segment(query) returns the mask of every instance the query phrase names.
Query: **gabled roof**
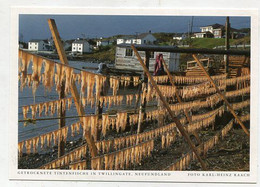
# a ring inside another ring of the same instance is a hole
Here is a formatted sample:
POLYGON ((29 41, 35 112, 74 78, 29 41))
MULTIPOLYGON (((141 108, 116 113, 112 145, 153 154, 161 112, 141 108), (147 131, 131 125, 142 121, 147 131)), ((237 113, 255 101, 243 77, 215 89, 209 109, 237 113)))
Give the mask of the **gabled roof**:
POLYGON ((213 29, 224 28, 226 26, 216 23, 210 26, 214 27, 213 28, 213 29))
POLYGON ((226 26, 216 23, 215 24, 204 26, 201 27, 213 27, 213 29, 222 28, 224 28, 226 26))
POLYGON ((71 43, 78 43, 82 44, 86 42, 88 43, 88 41, 84 39, 82 40, 76 40, 71 43))

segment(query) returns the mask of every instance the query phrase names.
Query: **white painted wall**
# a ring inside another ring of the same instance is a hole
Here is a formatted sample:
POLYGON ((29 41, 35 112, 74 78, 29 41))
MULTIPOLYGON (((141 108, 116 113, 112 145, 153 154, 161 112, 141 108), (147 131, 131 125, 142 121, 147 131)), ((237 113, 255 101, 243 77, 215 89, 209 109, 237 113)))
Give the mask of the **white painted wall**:
POLYGON ((92 52, 91 46, 87 41, 80 43, 76 41, 77 42, 73 42, 72 45, 72 52, 86 53, 91 52, 92 52))
POLYGON ((156 39, 152 34, 148 34, 148 35, 143 38, 142 37, 141 44, 153 44, 156 40, 156 39))
POLYGON ((46 45, 49 45, 43 41, 39 41, 37 42, 28 42, 28 50, 33 51, 47 51, 46 45))

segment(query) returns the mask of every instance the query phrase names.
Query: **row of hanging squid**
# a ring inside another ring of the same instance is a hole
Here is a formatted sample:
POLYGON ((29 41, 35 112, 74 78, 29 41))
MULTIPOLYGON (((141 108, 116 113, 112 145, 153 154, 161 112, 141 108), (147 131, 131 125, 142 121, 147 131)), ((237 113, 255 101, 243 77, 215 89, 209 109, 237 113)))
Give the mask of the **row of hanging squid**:
POLYGON ((73 150, 73 151, 68 153, 68 154, 62 156, 55 160, 40 167, 39 169, 55 169, 65 167, 69 165, 71 170, 82 168, 82 169, 86 169, 86 161, 81 161, 81 159, 86 158, 87 150, 87 145, 83 145, 85 146, 82 146, 73 150), (71 162, 71 166, 70 164, 71 162))
MULTIPOLYGON (((81 85, 81 92, 83 97, 87 88, 87 97, 93 97, 94 84, 96 87, 96 97, 99 98, 102 86, 106 80, 105 76, 84 71, 79 74, 74 73, 74 69, 71 67, 63 64, 57 63, 51 60, 35 55, 29 53, 21 50, 19 50, 19 75, 18 77, 21 83, 20 87, 21 91, 27 83, 30 88, 31 84, 33 88, 33 94, 34 94, 41 81, 46 90, 50 91, 54 84, 56 85, 56 90, 59 94, 61 90, 62 83, 65 82, 65 94, 67 95, 70 91, 71 86, 72 82, 78 81, 81 85), (32 62, 32 69, 33 73, 28 75, 28 69, 31 62, 32 62), (44 66, 44 72, 41 71, 44 66)), ((139 77, 137 76, 132 77, 128 76, 122 76, 120 77, 110 77, 110 84, 113 91, 113 95, 116 95, 117 91, 119 87, 119 79, 122 86, 129 86, 131 81, 133 80, 133 85, 136 86, 139 84, 139 77)))
MULTIPOLYGON (((169 124, 152 130, 137 134, 130 135, 123 137, 116 138, 112 139, 95 142, 95 144, 97 148, 99 154, 103 154, 108 153, 111 151, 117 151, 121 149, 136 145, 140 143, 146 142, 163 135, 164 134, 171 131, 176 127, 175 123, 171 123, 169 124)), ((85 144, 81 146, 68 153, 61 157, 55 160, 48 163, 41 167, 43 169, 48 169, 58 167, 62 167, 67 165, 72 162, 76 162, 81 159, 85 157, 86 157, 87 148, 87 144, 85 144)))
MULTIPOLYGON (((196 84, 206 82, 208 81, 208 78, 206 77, 198 77, 182 76, 173 76, 174 82, 177 84, 196 84)), ((222 75, 211 76, 211 78, 215 81, 226 79, 227 75, 226 74, 222 74, 222 75)))
MULTIPOLYGON (((239 118, 242 122, 246 121, 249 121, 250 119, 250 114, 248 113, 249 114, 239 116, 239 118)), ((235 123, 239 124, 238 123, 238 122, 235 118, 235 123)))
MULTIPOLYGON (((188 86, 182 88, 184 89, 180 89, 179 92, 180 96, 184 99, 188 99, 204 95, 208 95, 211 94, 216 93, 216 90, 213 86, 212 88, 209 82, 205 82, 198 85, 188 86)), ((224 85, 222 85, 218 87, 220 90, 225 90, 226 88, 226 86, 224 85)))
MULTIPOLYGON (((167 147, 175 140, 176 136, 173 131, 173 129, 177 127, 176 126, 174 122, 165 126, 146 132, 138 134, 132 135, 131 135, 124 137, 116 138, 112 140, 105 140, 98 142, 95 143, 97 148, 98 152, 107 153, 111 150, 119 150, 126 146, 127 147, 135 145, 158 137, 158 136, 162 136, 162 148, 167 147)), ((49 168, 61 167, 65 165, 68 165, 68 163, 77 161, 82 158, 85 157, 86 149, 87 149, 86 145, 84 145, 80 147, 58 159, 47 164, 42 167, 43 168, 49 168)), ((208 116, 208 117, 196 123, 189 124, 186 130, 190 133, 196 130, 206 126, 205 124, 209 124, 213 122, 214 120, 216 115, 220 113, 216 112, 212 116, 208 116)), ((183 123, 186 121, 184 117, 181 121, 183 123)), ((199 119, 201 118, 196 118, 199 119)))
MULTIPOLYGON (((54 85, 53 78, 55 79, 56 89, 59 94, 61 90, 62 81, 65 81, 65 93, 68 94, 73 80, 81 82, 81 93, 83 97, 85 94, 85 90, 87 89, 87 98, 93 98, 94 85, 96 85, 96 98, 99 98, 102 87, 107 77, 100 75, 82 71, 80 75, 73 72, 73 68, 51 61, 35 55, 30 54, 26 52, 19 50, 20 63, 19 70, 20 76, 19 76, 21 83, 21 90, 25 85, 27 80, 29 86, 32 85, 34 94, 41 80, 48 91, 54 85), (33 65, 33 74, 29 75, 27 72, 28 67, 31 61, 33 65), (45 73, 41 74, 41 70, 44 63, 44 72, 45 73), (56 72, 54 71, 56 66, 56 72)), ((214 93, 216 89, 212 88, 208 89, 207 83, 206 86, 200 86, 184 87, 180 91, 183 98, 195 96, 201 92, 205 94, 210 93, 214 93)), ((231 85, 248 80, 250 80, 250 75, 247 75, 230 79, 223 79, 227 76, 224 74, 222 75, 212 76, 213 80, 218 80, 220 85, 221 90, 225 89, 225 85, 231 85)), ((160 85, 160 89, 165 97, 173 97, 176 91, 172 86, 166 86, 160 85)), ((119 80, 114 77, 110 77, 110 84, 113 91, 113 95, 116 94, 119 87, 119 80)), ((129 86, 132 77, 126 76, 122 76, 120 79, 120 84, 125 86, 129 86)), ((190 83, 191 82, 197 83, 202 81, 199 80, 206 78, 199 78, 189 77, 187 78, 175 76, 176 80, 181 79, 191 79, 190 83)), ((148 86, 148 93, 147 98, 152 98, 157 95, 153 89, 149 88, 151 86, 148 86)), ((166 80, 167 76, 157 76, 156 80, 160 82, 159 80, 166 80)), ((134 83, 139 82, 139 77, 135 76, 133 79, 134 83)))
POLYGON ((66 142, 66 141, 68 134, 68 126, 65 126, 65 127, 58 129, 48 133, 25 140, 18 143, 18 155, 21 156, 22 156, 23 150, 25 146, 26 152, 27 154, 34 153, 36 153, 38 148, 42 149, 45 147, 49 147, 53 144, 54 145, 58 145, 58 142, 62 141, 66 142))
MULTIPOLYGON (((156 138, 159 136, 163 137, 162 138, 162 148, 167 147, 174 141, 175 141, 176 135, 173 131, 176 127, 175 123, 172 123, 165 126, 149 131, 138 134, 131 135, 124 137, 117 138, 110 140, 106 140, 100 141, 95 143, 98 151, 100 153, 107 153, 112 150, 116 151, 122 149, 122 148, 131 146, 156 138)), ((213 122, 214 122, 216 115, 220 113, 216 109, 216 112, 210 116, 209 115, 204 119, 198 121, 188 125, 186 129, 189 133, 191 133, 195 130, 197 130, 207 126, 213 122)), ((72 159, 69 160, 71 161, 76 161, 82 158, 82 149, 84 153, 85 151, 86 153, 86 145, 82 145, 84 146, 78 148, 66 155, 64 155, 72 159), (76 155, 81 155, 79 156, 76 155), (74 159, 71 158, 76 158, 74 159)), ((53 162, 59 162, 64 163, 58 160, 62 159, 63 161, 63 157, 59 159, 54 161, 50 163, 48 163, 49 167, 53 165, 53 162)), ((186 118, 182 118, 180 123, 184 124, 186 122, 186 118)), ((72 125, 77 125, 80 123, 76 123, 72 125)), ((79 131, 79 127, 77 128, 78 130, 76 131, 79 131)), ((196 119, 200 119, 202 118, 198 118, 196 119)), ((72 132, 75 130, 71 130, 72 132)))
POLYGON ((237 90, 226 92, 225 96, 228 98, 231 98, 244 95, 250 93, 250 86, 237 90))
POLYGON ((163 75, 159 76, 153 76, 154 81, 158 84, 158 83, 161 84, 166 83, 170 80, 169 79, 168 75, 163 75))
MULTIPOLYGON (((71 136, 74 137, 75 133, 79 134, 81 128, 83 133, 84 138, 86 131, 90 131, 95 141, 97 131, 101 126, 101 131, 104 137, 107 131, 110 127, 118 132, 119 130, 124 131, 127 124, 127 113, 118 113, 116 118, 110 117, 106 114, 102 115, 102 120, 98 120, 98 115, 94 115, 83 117, 83 125, 79 122, 73 123, 72 125, 64 127, 60 129, 41 135, 38 137, 34 137, 18 143, 19 155, 22 151, 25 144, 27 154, 31 152, 32 147, 34 154, 39 144, 39 140, 41 140, 41 148, 43 148, 45 144, 50 147, 52 141, 55 146, 57 143, 60 139, 59 136, 66 140, 68 134, 68 130, 70 126, 71 136)), ((191 117, 193 121, 199 121, 196 123, 201 124, 196 126, 202 126, 206 124, 205 119, 209 123, 208 119, 206 118, 215 114, 221 115, 224 109, 222 105, 221 107, 213 111, 211 111, 205 114, 196 115, 191 117)), ((155 130, 148 133, 140 134, 137 139, 147 139, 147 137, 154 137, 156 133, 157 135, 166 131, 169 127, 164 126, 164 127, 155 130)), ((122 142, 130 142, 130 138, 122 138, 117 140, 112 144, 119 145, 119 150, 122 145, 126 145, 122 142)), ((186 118, 181 119, 181 123, 186 123, 186 118)), ((103 148, 103 151, 111 148, 106 145, 107 148, 103 148)), ((100 143, 97 147, 101 147, 100 143)), ((193 131, 192 129, 187 131, 193 131)), ((132 140, 136 140, 133 137, 132 140)), ((112 145, 110 141, 109 145, 112 145)), ((134 122, 137 123, 137 120, 134 122)), ((158 113, 161 114, 163 113, 158 113)))
POLYGON ((133 165, 139 164, 144 157, 149 157, 154 148, 154 140, 149 140, 149 141, 138 144, 134 146, 123 149, 116 152, 109 153, 101 156, 95 157, 91 159, 91 169, 94 170, 113 170, 126 169, 133 165))
POLYGON ((240 102, 236 103, 232 103, 232 108, 235 110, 241 109, 249 106, 250 104, 250 99, 240 102))
POLYGON ((227 79, 219 80, 217 81, 219 85, 224 85, 228 86, 235 85, 239 83, 242 83, 246 81, 250 81, 250 75, 243 75, 245 76, 241 76, 227 79))
POLYGON ((23 118, 26 119, 27 119, 27 115, 30 108, 32 115, 32 119, 35 119, 37 112, 40 117, 41 117, 43 112, 44 112, 46 116, 49 114, 49 111, 50 111, 50 114, 53 115, 55 114, 55 112, 59 113, 62 109, 63 113, 66 109, 67 107, 68 111, 71 107, 72 103, 72 98, 70 97, 68 98, 64 98, 59 100, 44 102, 45 103, 40 103, 32 105, 27 105, 22 107, 23 114, 23 118))
MULTIPOLYGON (((215 134, 215 135, 205 142, 201 143, 200 145, 196 147, 199 154, 205 153, 203 154, 205 154, 217 144, 221 138, 223 139, 232 128, 233 126, 233 120, 231 120, 222 130, 215 134)), ((165 170, 176 171, 178 171, 187 170, 190 166, 191 161, 197 160, 197 158, 193 152, 191 151, 190 151, 187 153, 175 162, 166 168, 165 170)))

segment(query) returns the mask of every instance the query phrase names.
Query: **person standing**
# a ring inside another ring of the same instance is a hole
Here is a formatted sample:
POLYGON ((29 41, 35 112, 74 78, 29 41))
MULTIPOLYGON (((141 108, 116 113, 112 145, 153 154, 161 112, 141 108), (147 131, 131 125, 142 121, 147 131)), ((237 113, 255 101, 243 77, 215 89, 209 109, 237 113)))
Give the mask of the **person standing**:
POLYGON ((156 61, 154 67, 154 71, 153 75, 156 76, 160 75, 164 75, 165 73, 162 61, 163 60, 163 56, 162 54, 158 54, 156 57, 156 61))

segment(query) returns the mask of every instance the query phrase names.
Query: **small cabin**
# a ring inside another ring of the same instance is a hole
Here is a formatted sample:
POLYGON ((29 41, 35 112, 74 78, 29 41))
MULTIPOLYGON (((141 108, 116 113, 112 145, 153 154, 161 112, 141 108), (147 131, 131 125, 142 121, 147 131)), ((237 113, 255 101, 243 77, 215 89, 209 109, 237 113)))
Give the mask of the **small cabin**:
MULTIPOLYGON (((117 69, 121 69, 139 71, 143 71, 143 69, 141 65, 133 51, 130 46, 126 47, 127 46, 120 47, 122 46, 117 46, 116 48, 115 61, 115 68, 117 69)), ((180 70, 180 55, 179 53, 165 52, 150 52, 149 69, 149 71, 153 72, 157 54, 162 54, 165 62, 170 72, 175 72, 180 70)), ((143 60, 145 57, 145 52, 143 51, 138 51, 143 60)))

